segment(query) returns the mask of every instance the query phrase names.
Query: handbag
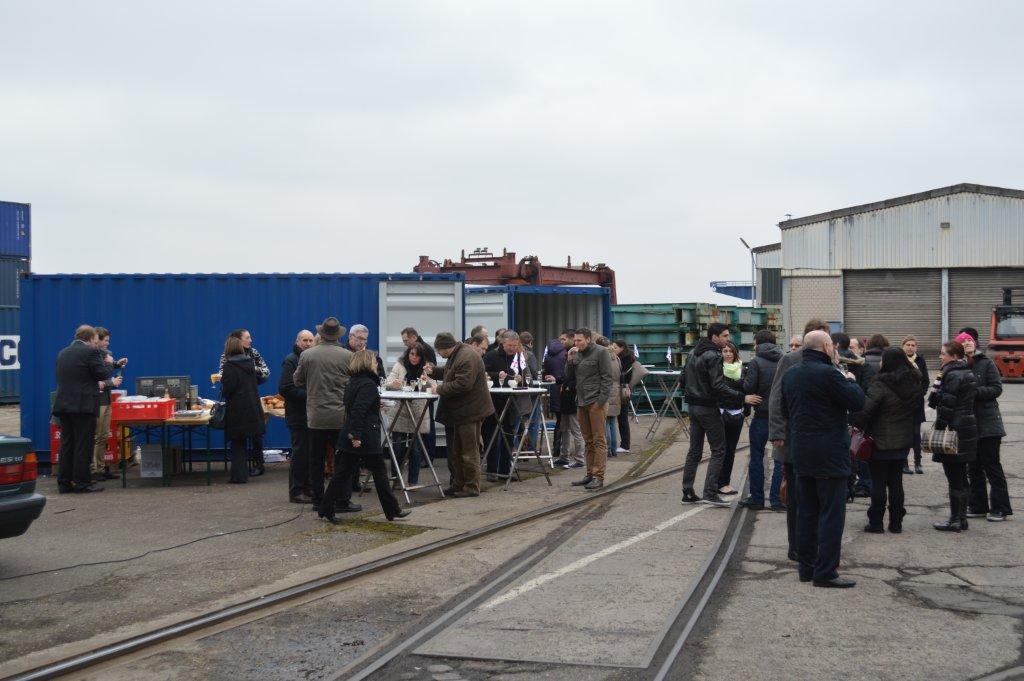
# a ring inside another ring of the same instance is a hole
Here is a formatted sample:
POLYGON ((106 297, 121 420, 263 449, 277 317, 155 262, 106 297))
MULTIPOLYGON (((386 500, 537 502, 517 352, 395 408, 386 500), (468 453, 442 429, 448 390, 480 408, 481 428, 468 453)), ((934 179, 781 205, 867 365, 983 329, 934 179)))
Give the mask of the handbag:
POLYGON ((933 426, 928 432, 923 435, 921 445, 922 450, 927 453, 945 455, 955 455, 959 452, 957 432, 951 429, 938 429, 933 426))
POLYGON ((224 424, 226 412, 226 403, 222 401, 218 401, 211 407, 210 414, 210 420, 209 424, 211 428, 222 430, 224 428, 224 424))
POLYGON ((874 451, 874 440, 858 427, 851 427, 850 430, 851 441, 850 448, 852 459, 859 461, 869 461, 874 451))

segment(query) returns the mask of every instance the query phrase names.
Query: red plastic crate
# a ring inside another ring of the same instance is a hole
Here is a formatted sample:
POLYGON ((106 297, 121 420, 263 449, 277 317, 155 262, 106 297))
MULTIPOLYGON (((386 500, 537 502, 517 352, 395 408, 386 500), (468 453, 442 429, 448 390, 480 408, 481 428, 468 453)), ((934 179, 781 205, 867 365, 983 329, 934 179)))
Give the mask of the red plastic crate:
POLYGON ((138 401, 117 401, 111 403, 111 424, 122 422, 155 421, 163 421, 172 417, 176 406, 176 400, 159 398, 142 402, 138 401))

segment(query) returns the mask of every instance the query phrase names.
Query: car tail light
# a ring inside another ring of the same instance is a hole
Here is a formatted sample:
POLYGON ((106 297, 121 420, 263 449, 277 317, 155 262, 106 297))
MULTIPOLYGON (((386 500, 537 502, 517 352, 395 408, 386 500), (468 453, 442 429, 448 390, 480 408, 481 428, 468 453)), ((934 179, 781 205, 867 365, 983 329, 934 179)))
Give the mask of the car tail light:
POLYGON ((0 485, 7 485, 36 480, 38 472, 37 459, 35 453, 28 453, 21 462, 12 464, 0 465, 0 485))
POLYGON ((21 481, 25 482, 37 480, 38 472, 37 455, 33 452, 30 453, 26 454, 22 463, 22 468, 21 481))

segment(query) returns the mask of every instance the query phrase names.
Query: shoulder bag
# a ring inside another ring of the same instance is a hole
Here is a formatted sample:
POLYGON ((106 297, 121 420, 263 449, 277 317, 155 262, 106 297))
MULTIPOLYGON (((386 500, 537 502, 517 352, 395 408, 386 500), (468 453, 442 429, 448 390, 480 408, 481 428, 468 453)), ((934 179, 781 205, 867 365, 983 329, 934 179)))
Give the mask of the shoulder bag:
POLYGON ((859 461, 869 461, 874 451, 874 440, 858 427, 851 427, 850 430, 851 441, 850 448, 852 459, 859 461))
POLYGON ((932 427, 922 437, 921 447, 924 452, 943 455, 956 455, 958 452, 958 436, 955 430, 949 429, 939 429, 932 427))

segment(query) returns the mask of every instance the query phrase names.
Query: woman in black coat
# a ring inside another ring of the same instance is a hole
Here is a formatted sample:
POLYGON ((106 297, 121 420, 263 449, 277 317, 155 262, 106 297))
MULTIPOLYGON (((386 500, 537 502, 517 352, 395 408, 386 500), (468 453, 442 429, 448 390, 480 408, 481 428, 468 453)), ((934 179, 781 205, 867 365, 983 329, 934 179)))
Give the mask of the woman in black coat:
POLYGON ((902 469, 914 440, 914 431, 918 429, 917 412, 922 400, 918 370, 909 364, 903 349, 887 348, 883 353, 879 372, 868 389, 864 409, 852 418, 874 441, 874 449, 869 464, 872 482, 870 507, 867 512, 869 524, 864 528, 866 532, 884 533, 883 521, 888 493, 889 531, 895 533, 902 532, 902 520, 905 515, 902 469))
POLYGON ((935 430, 951 429, 956 432, 958 439, 958 450, 956 454, 945 454, 933 453, 933 460, 942 464, 948 481, 951 514, 946 522, 933 524, 936 530, 956 532, 969 529, 966 514, 968 498, 967 465, 975 460, 978 430, 974 409, 976 390, 976 379, 966 361, 964 348, 959 342, 951 341, 943 344, 940 356, 942 364, 940 375, 929 398, 929 406, 937 410, 935 430))
POLYGON ((912 447, 914 456, 914 470, 909 467, 909 457, 903 468, 903 474, 923 474, 921 442, 921 424, 926 421, 924 399, 927 394, 930 384, 927 364, 925 358, 918 353, 918 343, 916 337, 909 335, 903 339, 901 346, 911 364, 917 369, 920 380, 920 393, 918 401, 917 424, 914 430, 914 439, 912 447))
POLYGON ((231 454, 231 470, 229 482, 239 484, 248 482, 248 457, 247 440, 260 439, 265 431, 265 420, 258 390, 259 378, 254 360, 246 354, 241 340, 231 335, 225 343, 225 361, 222 371, 222 397, 225 403, 224 431, 226 441, 230 442, 231 454))
POLYGON ((976 329, 964 329, 963 343, 968 363, 974 373, 977 384, 975 403, 975 413, 978 429, 978 439, 976 460, 968 465, 968 474, 970 489, 967 517, 985 517, 992 522, 1003 521, 1012 514, 1006 477, 1000 462, 1001 439, 1006 436, 997 399, 1002 393, 1001 377, 993 361, 977 349, 976 329), (990 495, 986 487, 986 480, 991 489, 990 495))
POLYGON ((344 398, 346 420, 339 434, 334 466, 334 472, 318 510, 319 516, 332 523, 339 522, 335 517, 336 502, 339 510, 359 510, 351 505, 352 479, 360 464, 372 473, 376 490, 385 515, 390 520, 408 516, 410 511, 403 511, 391 490, 389 478, 385 467, 380 414, 381 405, 376 353, 369 350, 361 350, 355 353, 349 365, 350 379, 346 386, 344 398))

